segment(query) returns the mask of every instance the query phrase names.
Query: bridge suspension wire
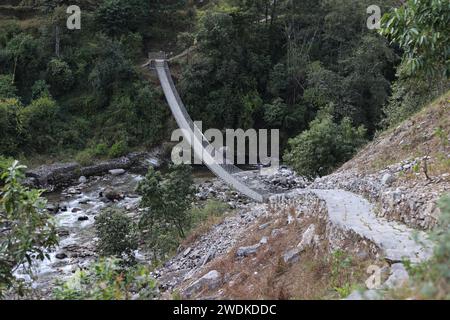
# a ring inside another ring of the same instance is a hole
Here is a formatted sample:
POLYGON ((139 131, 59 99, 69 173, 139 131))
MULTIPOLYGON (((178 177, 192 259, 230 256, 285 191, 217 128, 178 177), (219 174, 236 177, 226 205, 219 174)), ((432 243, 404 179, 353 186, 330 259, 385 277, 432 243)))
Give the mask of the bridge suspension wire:
POLYGON ((187 111, 185 106, 182 101, 174 84, 167 61, 164 59, 154 59, 149 64, 152 69, 155 69, 161 84, 164 93, 172 113, 180 129, 182 129, 183 135, 186 141, 190 141, 195 154, 216 176, 235 189, 250 198, 258 202, 264 202, 266 198, 264 191, 249 187, 234 174, 241 172, 243 171, 232 164, 218 162, 216 155, 222 157, 223 153, 217 154, 221 151, 215 149, 192 120, 187 111))

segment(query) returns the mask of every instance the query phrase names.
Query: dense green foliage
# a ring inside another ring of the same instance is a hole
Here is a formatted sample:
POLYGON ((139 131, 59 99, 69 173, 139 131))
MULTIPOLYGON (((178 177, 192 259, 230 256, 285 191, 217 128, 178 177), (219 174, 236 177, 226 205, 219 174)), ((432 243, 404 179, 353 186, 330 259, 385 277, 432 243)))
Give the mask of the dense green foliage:
POLYGON ((146 300, 157 298, 158 293, 155 280, 150 275, 150 271, 146 267, 138 265, 124 269, 120 260, 110 258, 105 259, 93 264, 86 270, 77 270, 75 274, 67 282, 61 283, 54 291, 53 295, 55 299, 60 300, 126 300, 135 299, 136 294, 139 299, 146 300))
POLYGON ((450 3, 446 1, 435 0, 431 1, 409 0, 406 4, 389 12, 383 16, 381 34, 386 36, 394 43, 401 47, 404 52, 402 62, 397 71, 399 77, 393 87, 393 93, 384 109, 386 116, 382 123, 386 126, 394 125, 403 120, 422 108, 428 102, 442 94, 450 87, 450 67, 449 63, 450 49, 450 30, 448 26, 450 22, 450 3))
MULTIPOLYGON (((153 21, 165 21, 164 17, 179 7, 181 1, 160 2, 157 8, 143 10, 143 6, 149 8, 150 2, 145 0, 128 1, 103 1, 99 5, 89 6, 90 10, 83 10, 81 30, 69 30, 65 27, 67 16, 64 4, 57 1, 41 1, 37 4, 42 6, 42 17, 36 17, 40 22, 40 28, 24 28, 13 20, 2 21, 0 32, 0 117, 2 124, 0 140, 0 154, 8 156, 24 155, 28 158, 32 153, 47 154, 75 153, 85 149, 84 156, 96 157, 90 150, 103 143, 113 150, 104 153, 103 157, 115 157, 137 147, 156 145, 166 136, 165 126, 168 116, 167 108, 161 98, 161 94, 149 85, 142 70, 138 67, 145 56, 144 47, 159 39, 160 33, 153 32, 157 27, 153 21)), ((182 18, 180 24, 186 23, 187 18, 182 18)))
POLYGON ((154 146, 168 139, 170 126, 168 109, 159 90, 149 84, 147 77, 138 66, 144 61, 147 52, 163 50, 174 55, 188 48, 193 49, 175 70, 177 85, 193 119, 204 121, 204 128, 278 128, 281 133, 281 152, 291 156, 284 160, 298 168, 300 163, 317 162, 317 167, 308 169, 307 175, 324 174, 350 157, 362 141, 371 139, 378 130, 401 121, 448 87, 449 23, 449 3, 438 0, 429 1, 409 0, 403 6, 392 0, 382 0, 378 4, 385 15, 380 33, 367 28, 369 0, 306 0, 248 1, 244 0, 192 1, 105 0, 89 4, 82 14, 82 30, 68 30, 65 26, 67 15, 62 1, 43 0, 35 3, 42 7, 42 17, 38 17, 40 27, 25 27, 13 20, 3 21, 0 35, 0 154, 10 156, 69 153, 82 163, 90 163, 93 158, 117 157, 137 148, 154 146), (350 131, 364 133, 350 146, 336 146, 336 152, 344 151, 339 157, 332 151, 329 157, 314 158, 323 148, 321 140, 309 141, 310 147, 317 151, 310 154, 298 143, 287 142, 304 140, 323 118, 326 111, 331 128, 338 130, 344 120, 350 131))
POLYGON ((115 256, 120 257, 124 256, 131 259, 133 251, 137 249, 138 244, 137 239, 136 229, 134 224, 124 211, 117 208, 108 208, 103 210, 97 218, 95 223, 97 236, 99 239, 97 247, 101 255, 106 256, 115 256))
MULTIPOLYGON (((13 274, 16 269, 23 264, 31 275, 31 265, 34 259, 43 260, 48 257, 46 250, 53 247, 57 244, 57 237, 54 224, 51 218, 48 214, 45 208, 46 204, 46 200, 41 197, 42 191, 38 190, 31 190, 21 185, 20 181, 24 178, 23 171, 24 167, 15 161, 6 172, 3 172, 0 180, 5 183, 0 193, 0 297, 4 294, 6 290, 16 286, 18 284, 13 274)), ((18 286, 19 294, 23 294, 21 286, 18 286)))
POLYGON ((382 34, 387 36, 404 50, 403 63, 406 65, 404 70, 410 74, 422 73, 428 76, 433 76, 436 74, 442 74, 447 77, 450 77, 450 39, 449 35, 450 15, 450 2, 439 0, 408 0, 405 5, 395 9, 383 17, 383 25, 382 34))
POLYGON ((190 210, 195 190, 193 186, 193 181, 190 167, 182 165, 170 167, 167 173, 163 174, 150 168, 148 173, 138 186, 138 191, 142 196, 140 206, 144 209, 139 222, 139 228, 142 236, 149 248, 153 249, 156 256, 165 254, 176 248, 179 239, 185 237, 185 231, 191 226, 192 218, 190 210))
POLYGON ((339 124, 335 124, 330 115, 326 115, 313 120, 309 129, 289 141, 289 151, 285 154, 284 158, 298 173, 307 177, 312 177, 325 175, 330 173, 335 166, 344 162, 354 154, 358 147, 362 145, 365 141, 365 130, 362 126, 357 129, 353 128, 349 119, 345 117, 339 124))
MULTIPOLYGON (((366 129, 364 139, 373 136, 383 116, 383 108, 390 95, 390 85, 395 76, 394 66, 398 59, 396 54, 384 39, 366 27, 366 8, 370 5, 369 1, 230 1, 222 1, 228 5, 212 9, 201 16, 196 34, 198 48, 196 57, 185 70, 180 82, 180 89, 194 119, 201 119, 211 127, 276 128, 281 129, 282 149, 286 146, 288 140, 308 129, 319 113, 329 109, 333 129, 343 120, 357 128, 363 125, 366 129)), ((344 155, 337 157, 333 154, 321 164, 321 159, 299 151, 296 156, 304 157, 298 161, 317 162, 322 174, 339 163, 349 159, 354 149, 343 145, 344 155)), ((381 1, 382 10, 392 6, 392 1, 381 1)), ((319 170, 309 170, 310 173, 318 174, 319 170)), ((322 148, 319 144, 311 148, 322 148)), ((291 149, 298 145, 291 145, 291 149)))

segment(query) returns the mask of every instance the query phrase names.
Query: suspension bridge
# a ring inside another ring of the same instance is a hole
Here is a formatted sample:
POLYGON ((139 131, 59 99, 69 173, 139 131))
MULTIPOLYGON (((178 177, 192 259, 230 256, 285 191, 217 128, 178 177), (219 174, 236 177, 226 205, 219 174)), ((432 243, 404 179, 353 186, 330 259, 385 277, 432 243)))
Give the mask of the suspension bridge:
POLYGON ((243 171, 233 164, 219 163, 216 159, 215 154, 219 151, 214 148, 192 120, 187 111, 185 106, 182 101, 174 84, 165 54, 158 54, 154 55, 150 54, 150 60, 144 66, 156 71, 158 77, 166 99, 172 113, 179 127, 182 131, 183 136, 186 140, 191 142, 191 146, 197 159, 202 159, 204 164, 219 178, 227 184, 236 190, 257 202, 263 202, 267 200, 267 194, 262 190, 258 190, 249 186, 235 174, 243 171))

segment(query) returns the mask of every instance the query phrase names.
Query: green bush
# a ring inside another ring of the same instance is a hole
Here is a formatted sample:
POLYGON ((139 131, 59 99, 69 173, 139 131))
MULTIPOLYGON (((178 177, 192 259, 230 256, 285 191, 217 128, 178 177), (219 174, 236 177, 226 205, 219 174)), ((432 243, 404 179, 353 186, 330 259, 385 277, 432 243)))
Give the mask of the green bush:
POLYGON ((91 165, 94 161, 95 157, 93 153, 92 149, 88 148, 86 149, 81 151, 77 153, 75 159, 80 165, 84 166, 91 165))
POLYGON ((115 158, 120 157, 126 155, 129 149, 128 148, 128 143, 123 140, 122 140, 113 144, 110 149, 108 154, 110 158, 115 158))
POLYGON ((359 146, 365 142, 365 130, 362 126, 357 129, 351 126, 351 122, 348 118, 344 118, 339 125, 333 121, 331 115, 320 116, 310 124, 310 129, 302 133, 298 136, 289 140, 289 149, 284 156, 284 160, 299 174, 308 177, 322 176, 328 174, 337 166, 350 159, 359 146))
POLYGON ((26 167, 19 165, 18 161, 14 161, 8 170, 2 173, 1 179, 5 184, 0 192, 0 227, 2 231, 0 235, 0 297, 9 289, 17 289, 20 295, 24 294, 22 286, 16 281, 13 272, 18 265, 25 264, 27 272, 31 275, 32 271, 31 266, 34 260, 43 260, 49 257, 47 251, 57 245, 58 241, 55 225, 53 220, 46 210, 46 200, 41 197, 43 191, 39 190, 31 190, 21 185, 21 181, 25 177, 23 172, 26 167))
POLYGON ((139 299, 146 300, 154 299, 158 297, 158 291, 155 280, 151 276, 148 267, 138 265, 124 269, 121 260, 108 258, 93 264, 86 270, 78 270, 66 283, 59 283, 53 293, 53 297, 57 300, 125 300, 136 299, 137 294, 139 299))
POLYGON ((107 208, 98 216, 95 224, 97 236, 99 239, 97 246, 99 251, 102 256, 116 256, 121 257, 124 255, 130 259, 134 250, 136 250, 138 245, 135 231, 136 229, 134 224, 124 211, 117 208, 107 208))

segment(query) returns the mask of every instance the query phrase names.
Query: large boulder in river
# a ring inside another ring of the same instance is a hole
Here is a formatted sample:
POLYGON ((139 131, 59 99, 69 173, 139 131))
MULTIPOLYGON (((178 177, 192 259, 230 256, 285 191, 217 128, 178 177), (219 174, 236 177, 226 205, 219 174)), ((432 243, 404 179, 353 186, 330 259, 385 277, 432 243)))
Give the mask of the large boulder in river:
POLYGON ((124 199, 124 194, 116 190, 109 188, 106 189, 99 195, 102 196, 106 198, 111 201, 119 201, 124 199))

